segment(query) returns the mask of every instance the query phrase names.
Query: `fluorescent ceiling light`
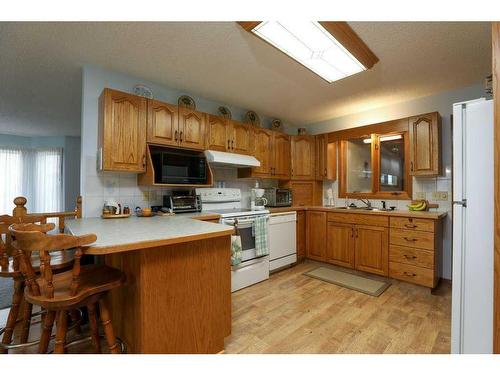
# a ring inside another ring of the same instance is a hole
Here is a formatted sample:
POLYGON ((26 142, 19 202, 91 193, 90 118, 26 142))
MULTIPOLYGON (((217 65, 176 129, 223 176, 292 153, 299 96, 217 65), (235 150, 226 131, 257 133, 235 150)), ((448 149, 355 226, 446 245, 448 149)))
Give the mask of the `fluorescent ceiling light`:
MULTIPOLYGON (((379 140, 381 142, 395 140, 402 139, 402 135, 400 134, 396 135, 395 135, 380 137, 379 140)), ((371 143, 372 142, 371 138, 365 138, 367 139, 363 139, 363 142, 367 144, 371 143)))
POLYGON ((291 57, 317 74, 330 83, 335 81, 360 72, 366 70, 362 63, 357 59, 345 48, 317 21, 297 21, 287 22, 265 21, 260 23, 250 31, 255 34, 291 57))

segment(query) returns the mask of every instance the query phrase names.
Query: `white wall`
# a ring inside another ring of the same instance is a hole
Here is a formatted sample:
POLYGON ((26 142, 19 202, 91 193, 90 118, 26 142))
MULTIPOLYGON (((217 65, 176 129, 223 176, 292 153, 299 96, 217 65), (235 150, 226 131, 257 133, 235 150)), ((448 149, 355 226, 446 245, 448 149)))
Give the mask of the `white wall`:
MULTIPOLYGON (((179 96, 186 94, 194 98, 198 110, 208 113, 217 114, 219 105, 227 105, 231 110, 233 119, 242 121, 247 110, 230 106, 226 103, 219 103, 179 90, 163 86, 135 77, 93 66, 84 66, 82 74, 82 118, 81 141, 81 172, 80 189, 83 200, 83 215, 87 217, 94 217, 99 216, 105 199, 112 198, 129 207, 156 205, 161 204, 163 194, 167 193, 170 189, 161 189, 149 187, 138 187, 137 182, 137 175, 128 173, 102 173, 97 171, 96 166, 98 114, 98 99, 104 88, 111 88, 126 92, 132 92, 134 85, 143 84, 151 88, 155 99, 176 104, 179 96)), ((236 174, 236 169, 215 171, 216 180, 224 179, 228 181, 226 187, 235 187, 248 188, 254 186, 255 180, 237 181, 236 174)), ((272 119, 261 116, 263 126, 269 128, 272 119)))
MULTIPOLYGON (((451 216, 452 184, 452 127, 451 116, 453 103, 479 98, 483 96, 483 87, 481 83, 468 87, 385 107, 341 117, 318 123, 307 125, 310 134, 317 134, 367 125, 434 111, 438 111, 442 119, 442 136, 441 143, 443 166, 443 176, 428 178, 413 178, 413 188, 414 200, 418 192, 425 192, 427 200, 433 202, 432 193, 436 191, 448 191, 448 197, 447 201, 433 201, 439 204, 439 211, 447 211, 448 215, 445 220, 443 231, 443 259, 442 278, 451 279, 452 270, 451 266, 452 252, 452 220, 451 216)), ((355 200, 339 199, 337 182, 324 182, 324 194, 326 198, 326 190, 330 188, 333 190, 336 205, 341 207, 355 200)), ((409 201, 400 200, 398 201, 387 201, 388 206, 395 206, 399 209, 406 210, 409 201)), ((381 206, 380 200, 373 200, 374 206, 381 206)))

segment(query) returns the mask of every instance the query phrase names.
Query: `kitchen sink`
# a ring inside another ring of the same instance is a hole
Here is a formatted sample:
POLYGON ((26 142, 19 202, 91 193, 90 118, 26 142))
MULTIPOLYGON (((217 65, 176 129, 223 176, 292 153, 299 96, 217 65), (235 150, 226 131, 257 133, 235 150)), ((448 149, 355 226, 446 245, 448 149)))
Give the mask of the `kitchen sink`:
POLYGON ((335 207, 335 209, 355 210, 368 211, 380 211, 384 212, 389 211, 394 211, 389 208, 383 209, 385 208, 367 207, 348 207, 342 206, 344 207, 335 207))

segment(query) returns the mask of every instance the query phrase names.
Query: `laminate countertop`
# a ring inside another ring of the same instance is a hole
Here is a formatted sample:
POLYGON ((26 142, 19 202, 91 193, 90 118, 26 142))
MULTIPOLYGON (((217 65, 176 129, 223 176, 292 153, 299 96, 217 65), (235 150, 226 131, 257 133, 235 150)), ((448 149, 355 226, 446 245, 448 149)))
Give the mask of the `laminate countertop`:
POLYGON ((415 211, 403 210, 383 211, 375 210, 353 209, 344 209, 336 207, 318 206, 294 206, 290 207, 270 207, 269 209, 271 213, 276 213, 292 211, 320 211, 340 213, 353 214, 378 215, 386 216, 407 217, 438 220, 444 218, 448 213, 444 211, 415 211))
POLYGON ((187 216, 176 215, 172 216, 157 216, 146 218, 133 216, 123 219, 84 218, 66 221, 66 231, 74 235, 82 235, 90 233, 96 234, 98 240, 84 251, 87 254, 100 255, 145 249, 155 247, 189 242, 204 239, 231 235, 235 229, 225 225, 202 221, 191 214, 187 216))

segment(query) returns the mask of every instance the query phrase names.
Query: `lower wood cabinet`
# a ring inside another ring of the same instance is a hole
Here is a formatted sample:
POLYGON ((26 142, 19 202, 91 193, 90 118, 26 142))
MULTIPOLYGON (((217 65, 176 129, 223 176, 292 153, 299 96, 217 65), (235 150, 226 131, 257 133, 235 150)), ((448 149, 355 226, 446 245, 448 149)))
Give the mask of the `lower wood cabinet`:
POLYGON ((328 222, 327 229, 327 241, 325 261, 334 264, 350 268, 354 268, 355 264, 355 254, 354 229, 351 224, 328 222))
POLYGON ((327 213, 322 211, 307 211, 306 216, 306 238, 307 250, 306 248, 307 257, 314 260, 325 261, 326 245, 325 241, 327 236, 327 213))
POLYGON ((306 255, 306 215, 305 211, 297 211, 296 232, 296 242, 297 256, 298 260, 303 259, 306 255))
POLYGON ((389 273, 388 271, 389 243, 388 239, 389 235, 389 230, 385 227, 358 225, 354 227, 355 233, 355 269, 385 276, 389 273))

